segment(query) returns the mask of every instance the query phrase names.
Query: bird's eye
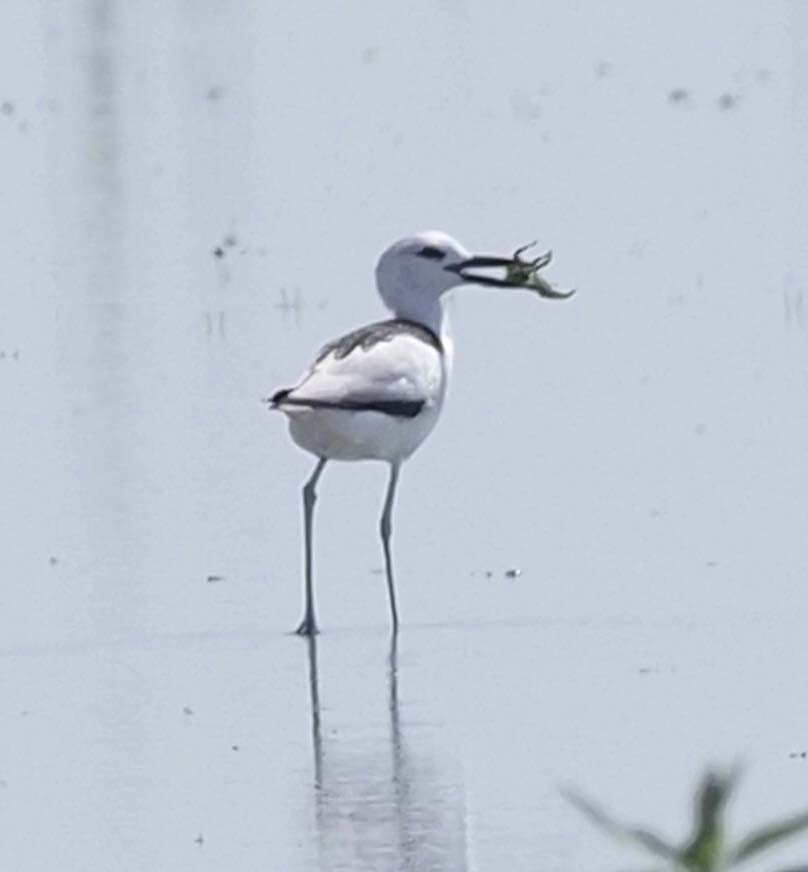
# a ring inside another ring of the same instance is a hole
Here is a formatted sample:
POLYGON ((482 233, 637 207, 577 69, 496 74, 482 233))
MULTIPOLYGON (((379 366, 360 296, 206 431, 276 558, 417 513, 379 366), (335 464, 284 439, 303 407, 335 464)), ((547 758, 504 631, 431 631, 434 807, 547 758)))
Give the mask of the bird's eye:
POLYGON ((436 247, 430 246, 425 246, 417 252, 417 256, 435 260, 441 260, 445 257, 445 253, 436 247))

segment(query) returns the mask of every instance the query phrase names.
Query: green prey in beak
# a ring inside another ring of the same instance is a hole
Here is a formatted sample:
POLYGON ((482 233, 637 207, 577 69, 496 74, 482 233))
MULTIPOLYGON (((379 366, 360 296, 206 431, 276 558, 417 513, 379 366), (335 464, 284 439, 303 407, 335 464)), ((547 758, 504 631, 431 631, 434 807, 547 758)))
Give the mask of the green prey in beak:
POLYGON ((485 286, 500 287, 523 288, 537 292, 540 296, 550 299, 567 299, 574 294, 575 290, 564 291, 555 288, 538 273, 552 261, 552 252, 548 251, 531 260, 522 259, 522 255, 537 243, 533 242, 516 249, 511 257, 487 256, 474 256, 458 263, 447 265, 445 269, 456 273, 468 282, 485 286), (496 269, 504 269, 504 277, 499 277, 485 273, 469 272, 477 269, 489 270, 496 269))

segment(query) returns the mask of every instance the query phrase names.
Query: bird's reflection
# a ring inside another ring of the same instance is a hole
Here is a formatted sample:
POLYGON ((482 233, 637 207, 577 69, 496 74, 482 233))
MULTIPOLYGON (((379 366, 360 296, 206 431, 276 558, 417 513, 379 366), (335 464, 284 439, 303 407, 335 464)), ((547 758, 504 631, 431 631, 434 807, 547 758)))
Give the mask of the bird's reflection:
POLYGON ((374 721, 365 712, 347 728, 330 726, 331 710, 321 705, 317 638, 308 637, 308 671, 313 755, 314 803, 319 868, 381 871, 406 870, 453 872, 467 869, 465 818, 462 785, 451 777, 453 766, 436 759, 417 728, 408 736, 399 695, 399 644, 395 635, 390 640, 386 667, 386 724, 374 721))

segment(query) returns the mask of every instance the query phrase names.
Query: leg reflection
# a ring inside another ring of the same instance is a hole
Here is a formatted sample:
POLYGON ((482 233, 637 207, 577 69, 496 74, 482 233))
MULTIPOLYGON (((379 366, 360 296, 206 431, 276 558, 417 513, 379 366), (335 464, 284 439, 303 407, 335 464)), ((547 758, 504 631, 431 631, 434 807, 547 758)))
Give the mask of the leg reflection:
POLYGON ((464 793, 451 747, 444 756, 435 750, 443 743, 434 721, 408 724, 406 699, 419 690, 410 686, 414 676, 406 670, 408 692, 401 698, 398 639, 394 634, 390 639, 386 659, 380 663, 378 640, 307 639, 309 692, 314 771, 313 784, 314 837, 320 870, 354 869, 393 872, 416 869, 425 872, 456 872, 467 869, 464 793), (325 644, 328 656, 320 661, 325 673, 318 673, 318 645, 325 644))
POLYGON ((318 791, 322 786, 322 770, 323 760, 319 688, 317 654, 317 639, 315 635, 308 635, 307 639, 309 672, 309 684, 312 738, 314 758, 314 779, 315 787, 318 791))
POLYGON ((390 718, 390 732, 394 763, 394 778, 397 778, 400 767, 400 760, 402 751, 398 693, 398 635, 394 632, 390 638, 390 647, 388 657, 388 707, 390 718))

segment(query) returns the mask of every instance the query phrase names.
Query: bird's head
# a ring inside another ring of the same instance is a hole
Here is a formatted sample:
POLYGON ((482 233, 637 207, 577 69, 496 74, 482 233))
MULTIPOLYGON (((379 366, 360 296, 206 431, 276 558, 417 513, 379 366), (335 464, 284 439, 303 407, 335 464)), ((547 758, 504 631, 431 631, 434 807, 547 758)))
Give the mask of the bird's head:
POLYGON ((522 259, 521 255, 528 246, 518 250, 511 256, 474 255, 448 234, 438 231, 426 231, 399 240, 383 252, 376 267, 376 275, 379 292, 389 308, 407 318, 409 309, 436 305, 443 294, 459 285, 470 284, 501 288, 526 288, 548 298, 566 298, 575 292, 556 291, 538 272, 551 261, 550 251, 531 261, 522 259))

